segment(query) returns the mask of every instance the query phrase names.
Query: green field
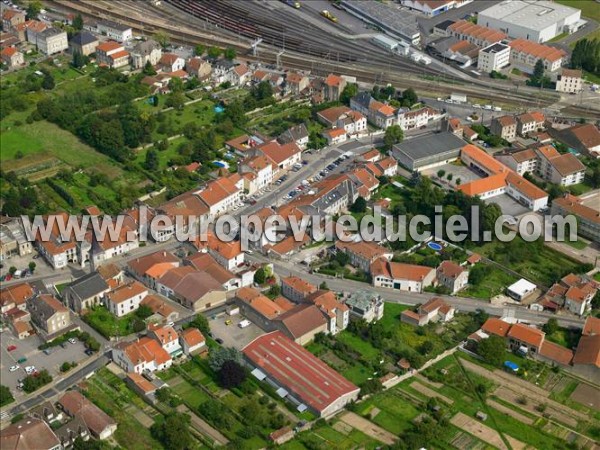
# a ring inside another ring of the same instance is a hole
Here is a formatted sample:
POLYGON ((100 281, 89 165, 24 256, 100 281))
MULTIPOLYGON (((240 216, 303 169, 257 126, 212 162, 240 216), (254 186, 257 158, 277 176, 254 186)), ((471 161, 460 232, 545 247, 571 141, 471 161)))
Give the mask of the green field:
POLYGON ((132 325, 135 320, 140 320, 135 316, 135 312, 131 313, 119 318, 116 317, 103 306, 98 306, 93 308, 83 317, 85 322, 105 337, 107 338, 115 336, 125 336, 134 332, 132 325))
POLYGON ((517 281, 517 278, 492 265, 491 273, 487 275, 481 283, 475 286, 470 285, 465 289, 456 294, 463 297, 473 297, 488 300, 495 296, 503 293, 506 287, 517 281))

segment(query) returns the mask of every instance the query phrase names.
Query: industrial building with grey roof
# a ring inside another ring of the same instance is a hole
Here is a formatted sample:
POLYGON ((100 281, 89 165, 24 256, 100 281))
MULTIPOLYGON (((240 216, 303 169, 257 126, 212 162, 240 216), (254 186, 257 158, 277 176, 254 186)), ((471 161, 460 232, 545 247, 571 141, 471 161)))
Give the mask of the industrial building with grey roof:
POLYGON ((393 155, 401 165, 412 171, 419 171, 446 164, 455 160, 459 157, 462 148, 467 143, 450 132, 441 132, 443 133, 431 134, 410 139, 398 144, 393 147, 393 155))

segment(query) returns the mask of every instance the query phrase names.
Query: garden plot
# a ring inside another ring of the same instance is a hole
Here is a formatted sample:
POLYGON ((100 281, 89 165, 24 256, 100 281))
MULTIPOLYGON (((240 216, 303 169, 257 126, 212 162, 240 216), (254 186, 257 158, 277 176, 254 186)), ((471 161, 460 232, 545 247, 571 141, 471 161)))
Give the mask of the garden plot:
MULTIPOLYGON (((501 450, 509 450, 498 432, 480 422, 464 414, 459 412, 449 421, 454 425, 486 442, 495 447, 501 450)), ((522 442, 509 436, 505 435, 505 437, 509 442, 513 450, 520 450, 525 449, 526 445, 522 442)))
POLYGON ((413 389, 426 396, 430 398, 437 398, 450 405, 451 405, 455 402, 453 400, 447 397, 442 395, 426 386, 418 381, 415 381, 409 386, 413 389))
POLYGON ((495 409, 516 419, 520 422, 529 425, 533 424, 534 420, 516 411, 497 402, 493 400, 487 400, 487 404, 495 409))
POLYGON ((579 383, 579 384, 573 393, 571 394, 570 399, 587 407, 600 411, 600 391, 592 386, 584 383, 579 383))
POLYGON ((460 450, 483 450, 486 446, 485 444, 469 434, 460 430, 456 435, 451 442, 452 446, 460 450))
POLYGON ((368 436, 381 442, 387 445, 393 445, 397 439, 395 435, 352 412, 346 412, 340 416, 341 421, 360 431, 368 436))

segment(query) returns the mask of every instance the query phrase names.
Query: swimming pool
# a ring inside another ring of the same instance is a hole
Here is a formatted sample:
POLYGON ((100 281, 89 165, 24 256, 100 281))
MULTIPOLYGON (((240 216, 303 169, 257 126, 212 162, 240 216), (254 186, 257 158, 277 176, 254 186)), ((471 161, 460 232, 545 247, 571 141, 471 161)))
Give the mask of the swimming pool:
POLYGON ((214 108, 214 112, 218 114, 224 112, 225 108, 221 105, 216 105, 214 108))
POLYGON ((229 168, 229 164, 224 161, 220 161, 216 160, 217 161, 213 161, 213 164, 218 167, 223 168, 229 168))
POLYGON ((426 245, 430 248, 435 251, 440 251, 442 250, 442 246, 439 244, 435 242, 430 242, 426 245))

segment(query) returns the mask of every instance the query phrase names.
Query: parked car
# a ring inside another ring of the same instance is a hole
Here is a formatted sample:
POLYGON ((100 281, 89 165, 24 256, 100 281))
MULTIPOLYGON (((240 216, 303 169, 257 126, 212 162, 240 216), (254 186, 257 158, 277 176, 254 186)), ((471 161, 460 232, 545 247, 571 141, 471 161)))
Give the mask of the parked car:
POLYGON ((17 349, 17 346, 13 345, 9 345, 7 348, 7 349, 9 352, 13 351, 17 349))
POLYGON ((20 369, 20 367, 19 365, 14 365, 10 367, 9 370, 11 372, 18 371, 16 370, 20 369))
POLYGON ((215 341, 220 344, 223 344, 223 340, 220 338, 216 338, 215 341))
POLYGON ((70 338, 69 337, 68 342, 72 344, 76 344, 77 342, 77 340, 73 338, 70 338))
POLYGON ((18 365, 19 364, 22 364, 26 362, 27 360, 27 358, 23 357, 17 360, 18 365))
POLYGON ((32 374, 37 371, 36 370, 35 366, 27 366, 25 369, 25 370, 28 375, 32 374))

